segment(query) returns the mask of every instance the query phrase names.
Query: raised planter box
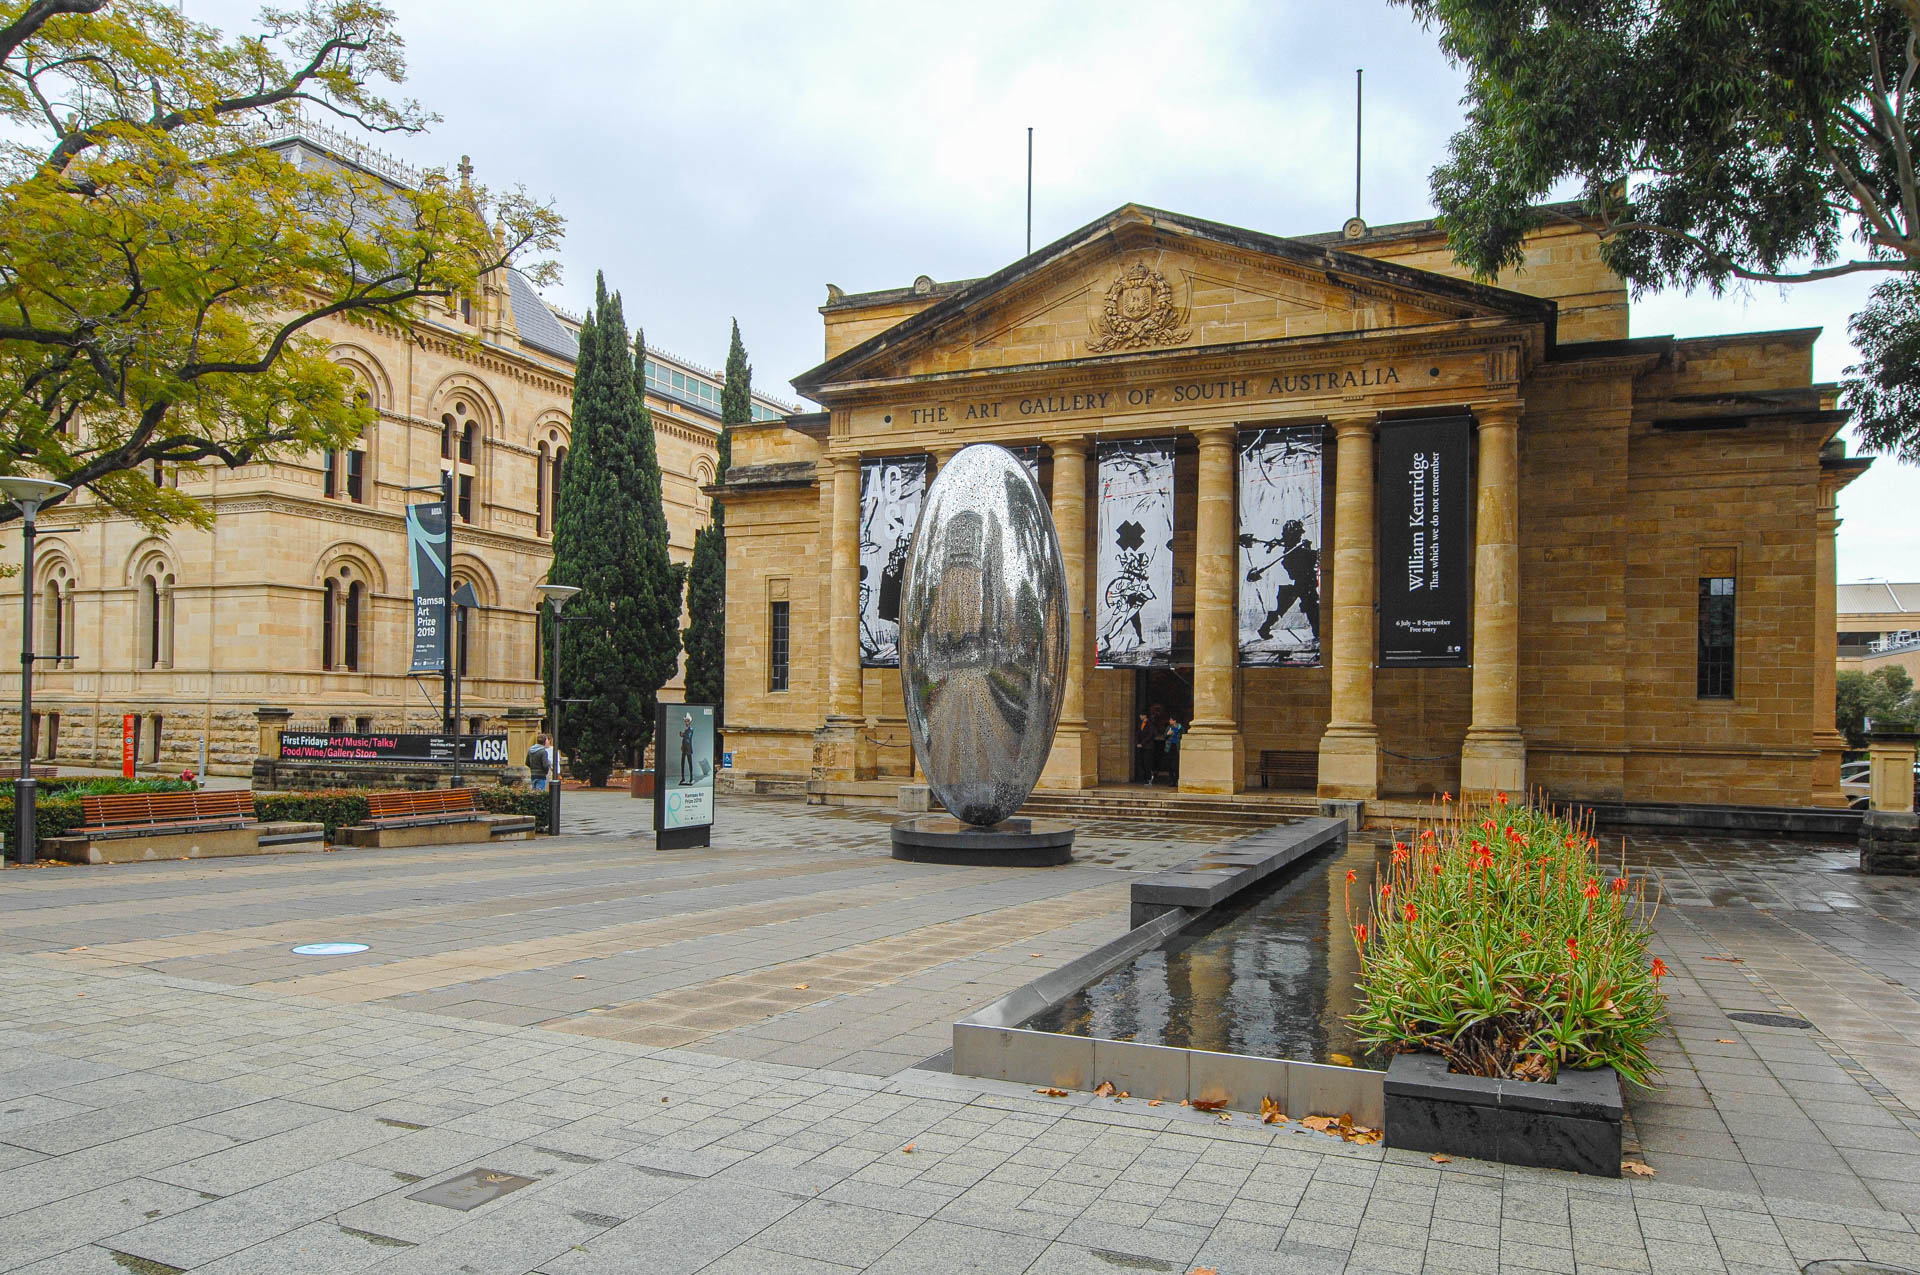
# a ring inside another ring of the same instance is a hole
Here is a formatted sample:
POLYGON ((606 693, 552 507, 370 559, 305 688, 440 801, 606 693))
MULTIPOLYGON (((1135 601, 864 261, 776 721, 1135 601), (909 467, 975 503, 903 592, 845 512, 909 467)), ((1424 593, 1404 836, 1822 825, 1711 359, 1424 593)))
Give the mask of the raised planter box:
POLYGON ((1618 1074, 1610 1067, 1581 1071, 1563 1069, 1551 1084, 1451 1074, 1443 1057, 1425 1053, 1396 1055, 1386 1072, 1384 1138, 1387 1147, 1464 1156, 1513 1165, 1551 1168, 1614 1178, 1621 1176, 1623 1102, 1618 1074))

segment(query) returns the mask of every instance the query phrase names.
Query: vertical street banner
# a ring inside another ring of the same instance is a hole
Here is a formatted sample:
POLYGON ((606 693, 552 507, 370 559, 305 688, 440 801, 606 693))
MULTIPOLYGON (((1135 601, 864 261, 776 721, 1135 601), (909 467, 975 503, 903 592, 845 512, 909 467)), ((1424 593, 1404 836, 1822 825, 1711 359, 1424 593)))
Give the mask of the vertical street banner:
POLYGON ((667 842, 682 845, 708 845, 708 828, 714 821, 715 756, 712 706, 663 703, 657 706, 655 745, 655 830, 662 835, 661 848, 672 848, 667 842))
POLYGON ((1470 604, 1469 522, 1472 496, 1470 474, 1473 439, 1471 418, 1461 416, 1381 424, 1379 431, 1378 462, 1379 666, 1384 667, 1463 667, 1469 663, 1470 604))
POLYGON ((446 580, 445 546, 447 510, 445 502, 408 504, 406 511, 409 568, 413 602, 414 621, 411 672, 440 672, 445 665, 441 625, 444 621, 446 580))
POLYGON ((1315 667, 1321 663, 1322 622, 1321 577, 1323 481, 1323 427, 1309 426, 1242 430, 1238 440, 1239 505, 1237 630, 1240 664, 1250 667, 1315 667))
POLYGON ((1099 484, 1097 586, 1100 605, 1097 617, 1096 664, 1100 667, 1168 667, 1173 663, 1172 596, 1173 592, 1174 480, 1175 439, 1101 441, 1097 446, 1099 484))
POLYGON ((861 471, 859 614, 862 667, 898 667, 901 586, 905 565, 927 483, 930 458, 925 454, 863 460, 861 471))

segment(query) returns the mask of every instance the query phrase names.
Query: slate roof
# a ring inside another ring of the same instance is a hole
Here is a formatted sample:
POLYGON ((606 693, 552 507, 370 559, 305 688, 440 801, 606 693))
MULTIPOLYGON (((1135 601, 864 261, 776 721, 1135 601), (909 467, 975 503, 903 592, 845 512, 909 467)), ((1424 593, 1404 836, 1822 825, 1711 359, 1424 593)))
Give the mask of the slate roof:
POLYGON ((531 281, 517 270, 509 269, 507 273, 511 306, 519 338, 525 345, 570 362, 578 361, 578 336, 560 321, 540 296, 531 281))

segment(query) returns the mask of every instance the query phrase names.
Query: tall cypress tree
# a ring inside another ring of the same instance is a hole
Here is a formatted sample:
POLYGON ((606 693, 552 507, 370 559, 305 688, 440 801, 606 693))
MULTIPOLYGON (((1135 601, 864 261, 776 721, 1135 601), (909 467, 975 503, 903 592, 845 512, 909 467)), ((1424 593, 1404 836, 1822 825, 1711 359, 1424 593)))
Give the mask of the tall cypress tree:
MULTIPOLYGON (((697 533, 688 589, 690 621, 687 633, 687 697, 690 702, 713 704, 717 723, 724 724, 725 577, 726 557, 723 502, 717 497, 713 501, 711 526, 697 533)), ((735 319, 721 398, 721 430, 718 443, 717 472, 722 482, 731 463, 731 428, 749 421, 751 413, 751 371, 735 319)))
POLYGON ((645 414, 618 293, 608 295, 603 276, 597 279, 595 305, 582 330, 574 386, 571 446, 556 513, 551 581, 579 586, 583 593, 568 607, 561 693, 568 701, 560 744, 595 786, 603 785, 614 763, 644 741, 651 725, 654 692, 671 675, 673 652, 669 652, 665 674, 658 674, 656 615, 669 589, 672 623, 677 626, 678 589, 666 561, 664 514, 650 420, 645 414))
POLYGON ((630 489, 637 506, 633 534, 635 587, 624 627, 630 635, 628 673, 641 724, 634 741, 642 750, 654 719, 659 689, 676 673, 681 649, 680 621, 686 570, 671 561, 661 473, 651 415, 644 402, 644 333, 636 331, 626 389, 630 405, 628 446, 632 461, 630 489))

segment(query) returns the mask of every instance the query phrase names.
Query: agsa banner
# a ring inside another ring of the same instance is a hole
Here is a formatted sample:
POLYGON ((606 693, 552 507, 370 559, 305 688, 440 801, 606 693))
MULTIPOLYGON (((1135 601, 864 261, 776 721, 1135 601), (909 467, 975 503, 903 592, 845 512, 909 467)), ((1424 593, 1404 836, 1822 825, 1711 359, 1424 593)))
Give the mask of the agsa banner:
POLYGON ((440 762, 504 765, 509 762, 506 734, 487 734, 454 736, 408 733, 345 733, 286 731, 281 735, 280 757, 284 760, 375 763, 440 762))
POLYGON ((441 626, 445 619, 447 507, 445 501, 409 504, 406 509, 409 569, 414 608, 414 628, 411 673, 443 670, 445 651, 441 626))
POLYGON ((1461 667, 1469 664, 1472 567, 1469 560, 1470 476, 1473 436, 1471 419, 1463 416, 1383 423, 1379 431, 1379 663, 1381 667, 1461 667))
POLYGON ((1097 444, 1099 494, 1097 564, 1097 584, 1100 600, 1095 663, 1100 667, 1168 667, 1173 663, 1172 621, 1174 506, 1174 439, 1102 441, 1097 444))

